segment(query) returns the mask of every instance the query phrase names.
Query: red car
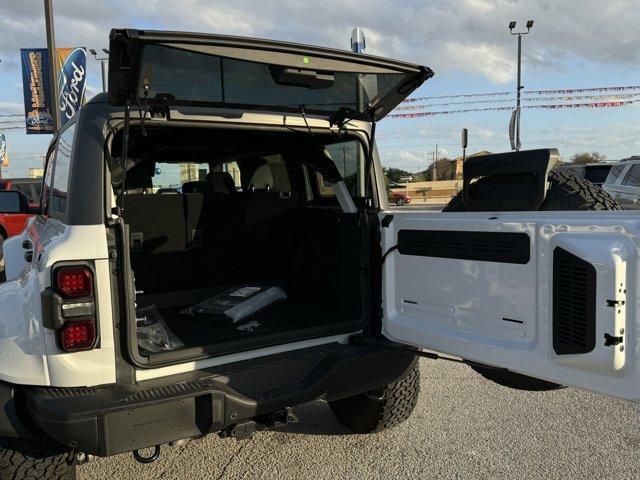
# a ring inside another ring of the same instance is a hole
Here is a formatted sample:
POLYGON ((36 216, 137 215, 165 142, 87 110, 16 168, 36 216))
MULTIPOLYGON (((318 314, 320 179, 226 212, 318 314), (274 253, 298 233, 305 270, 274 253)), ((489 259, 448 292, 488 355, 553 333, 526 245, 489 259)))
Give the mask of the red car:
POLYGON ((16 190, 6 190, 0 189, 0 241, 20 233, 24 230, 27 220, 36 214, 38 206, 29 202, 29 197, 25 194, 16 190))
POLYGON ((408 195, 403 193, 397 192, 392 192, 392 197, 391 201, 397 205, 402 206, 411 202, 411 197, 408 195))

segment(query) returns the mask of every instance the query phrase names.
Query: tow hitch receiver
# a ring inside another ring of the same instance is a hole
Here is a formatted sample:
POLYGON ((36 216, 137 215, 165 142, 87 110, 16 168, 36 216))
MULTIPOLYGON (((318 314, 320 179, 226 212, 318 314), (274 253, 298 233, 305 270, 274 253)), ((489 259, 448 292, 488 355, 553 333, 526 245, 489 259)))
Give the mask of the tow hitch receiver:
POLYGON ((223 438, 233 437, 237 440, 242 440, 247 438, 257 431, 271 428, 275 428, 292 423, 296 423, 299 421, 296 415, 293 414, 290 407, 273 413, 260 416, 239 422, 220 432, 219 436, 223 438))

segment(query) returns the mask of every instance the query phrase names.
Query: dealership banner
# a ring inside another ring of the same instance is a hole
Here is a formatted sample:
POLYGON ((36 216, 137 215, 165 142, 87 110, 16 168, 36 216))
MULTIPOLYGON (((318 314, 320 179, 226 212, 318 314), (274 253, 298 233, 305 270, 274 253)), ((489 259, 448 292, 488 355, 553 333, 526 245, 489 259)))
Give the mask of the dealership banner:
POLYGON ((84 48, 61 48, 56 50, 56 60, 58 68, 58 81, 59 91, 55 96, 51 96, 50 75, 50 67, 47 48, 38 48, 34 49, 21 49, 26 130, 28 134, 54 133, 53 114, 59 114, 61 121, 61 127, 81 107, 85 100, 86 78, 86 52, 84 48), (57 105, 52 104, 55 97, 57 105))
POLYGON ((0 132, 0 167, 9 167, 9 159, 7 151, 6 138, 4 132, 0 132))
POLYGON ((84 103, 85 98, 86 80, 86 52, 85 48, 79 47, 77 48, 62 48, 56 49, 56 59, 58 63, 58 86, 59 90, 58 99, 58 106, 60 111, 61 127, 67 122, 84 103))
POLYGON ((20 49, 21 54, 26 128, 26 134, 45 134, 54 132, 53 115, 55 111, 52 104, 49 72, 49 65, 46 47, 36 49, 20 49))

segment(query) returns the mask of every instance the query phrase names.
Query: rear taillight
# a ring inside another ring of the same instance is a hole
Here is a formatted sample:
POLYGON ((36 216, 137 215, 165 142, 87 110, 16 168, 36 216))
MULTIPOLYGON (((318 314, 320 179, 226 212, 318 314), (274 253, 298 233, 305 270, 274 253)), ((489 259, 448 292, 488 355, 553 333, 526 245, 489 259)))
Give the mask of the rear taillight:
POLYGON ((63 297, 72 298, 86 297, 92 295, 93 291, 93 276, 91 270, 86 267, 75 267, 73 268, 62 268, 56 271, 55 277, 57 290, 63 297))
POLYGON ((70 352, 92 349, 96 341, 96 327, 94 318, 87 318, 85 319, 73 320, 65 322, 59 333, 60 337, 60 345, 63 350, 70 352))
POLYGON ((62 323, 57 329, 59 345, 61 349, 67 352, 73 352, 93 349, 97 344, 97 327, 94 288, 94 278, 93 271, 87 266, 65 266, 54 270, 54 288, 60 299, 60 312, 62 323))

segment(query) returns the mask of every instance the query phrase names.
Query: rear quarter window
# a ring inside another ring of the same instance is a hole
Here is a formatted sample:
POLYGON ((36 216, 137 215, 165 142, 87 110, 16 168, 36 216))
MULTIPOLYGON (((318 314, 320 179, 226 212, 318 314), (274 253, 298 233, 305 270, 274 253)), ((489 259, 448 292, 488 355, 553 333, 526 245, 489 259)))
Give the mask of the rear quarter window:
POLYGON ((55 163, 54 167, 52 193, 50 211, 65 215, 67 209, 68 187, 69 183, 69 176, 75 129, 75 124, 72 124, 60 135, 56 149, 55 163))

